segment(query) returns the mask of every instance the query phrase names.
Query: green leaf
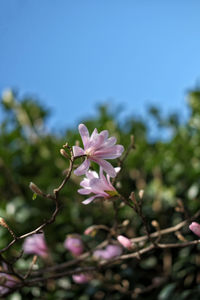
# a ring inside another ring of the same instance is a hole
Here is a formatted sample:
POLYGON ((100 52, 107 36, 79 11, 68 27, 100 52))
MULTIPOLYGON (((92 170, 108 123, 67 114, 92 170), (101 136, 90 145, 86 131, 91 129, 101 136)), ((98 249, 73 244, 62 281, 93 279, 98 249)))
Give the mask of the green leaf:
POLYGON ((35 193, 33 193, 32 200, 36 200, 37 196, 37 194, 35 193))

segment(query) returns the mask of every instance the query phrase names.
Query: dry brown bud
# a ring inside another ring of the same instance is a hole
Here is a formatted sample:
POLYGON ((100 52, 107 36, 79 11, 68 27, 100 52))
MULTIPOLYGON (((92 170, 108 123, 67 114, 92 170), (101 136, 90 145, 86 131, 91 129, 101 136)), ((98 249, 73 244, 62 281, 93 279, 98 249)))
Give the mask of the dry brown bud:
POLYGON ((142 199, 143 199, 144 194, 144 190, 141 189, 138 194, 139 194, 139 198, 142 199))
POLYGON ((130 220, 127 219, 123 221, 122 225, 125 226, 129 225, 130 221, 130 220))
POLYGON ((133 202, 136 207, 138 206, 138 205, 137 201, 135 197, 135 193, 134 192, 130 192, 132 193, 130 194, 129 199, 133 202))
POLYGON ((158 228, 159 228, 159 223, 155 220, 154 219, 151 223, 153 227, 158 228))
POLYGON ((15 238, 15 235, 13 231, 12 230, 1 216, 0 219, 0 226, 1 226, 7 229, 14 238, 15 238))
POLYGON ((1 217, 0 218, 0 225, 3 227, 8 229, 8 226, 4 219, 1 217))
POLYGON ((76 139, 75 144, 76 146, 80 146, 80 142, 77 140, 76 139))
POLYGON ((30 182, 29 187, 32 191, 38 195, 43 196, 44 195, 42 191, 39 189, 37 185, 36 185, 32 182, 30 182))
POLYGON ((69 159, 69 156, 68 155, 64 149, 60 149, 60 154, 64 157, 68 159, 69 159))

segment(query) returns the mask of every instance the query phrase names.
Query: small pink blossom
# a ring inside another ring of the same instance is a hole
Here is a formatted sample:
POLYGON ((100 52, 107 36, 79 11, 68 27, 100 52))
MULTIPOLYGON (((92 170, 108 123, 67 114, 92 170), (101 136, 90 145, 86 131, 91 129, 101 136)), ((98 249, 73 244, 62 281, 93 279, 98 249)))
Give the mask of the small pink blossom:
POLYGON ((78 235, 71 235, 67 237, 64 243, 65 248, 69 250, 74 256, 78 256, 82 254, 84 250, 84 246, 83 243, 81 239, 78 235))
POLYGON ((74 157, 86 155, 85 161, 74 171, 75 175, 79 176, 85 174, 88 169, 89 169, 91 161, 95 162, 101 166, 106 173, 110 175, 110 177, 116 177, 116 172, 113 167, 110 163, 105 160, 110 159, 114 159, 120 157, 125 148, 121 145, 116 145, 116 138, 112 137, 108 138, 108 130, 101 131, 99 134, 96 127, 90 137, 87 127, 83 124, 79 124, 79 132, 81 136, 84 148, 84 149, 77 146, 73 146, 73 151, 74 157))
MULTIPOLYGON (((2 284, 2 286, 0 283, 0 296, 2 296, 9 292, 12 288, 13 288, 20 282, 18 278, 9 274, 5 273, 1 272, 3 273, 0 273, 0 280, 2 284)), ((7 267, 5 264, 4 269, 2 269, 0 268, 1 271, 8 271, 7 267)))
POLYGON ((189 225, 189 229, 195 234, 199 237, 200 237, 200 224, 197 223, 197 222, 193 222, 189 225))
POLYGON ((131 240, 126 237, 122 235, 119 235, 117 238, 117 239, 122 246, 128 249, 131 249, 132 247, 132 245, 131 240))
POLYGON ((118 245, 107 245, 107 247, 105 249, 95 250, 93 254, 93 255, 96 259, 100 259, 109 260, 113 258, 121 255, 122 253, 122 248, 118 245))
POLYGON ((29 254, 34 254, 40 256, 44 258, 47 258, 49 254, 48 248, 46 244, 46 243, 43 232, 38 234, 34 234, 31 236, 26 238, 24 243, 23 246, 24 253, 29 254))
POLYGON ((81 274, 76 274, 72 275, 72 277, 75 283, 80 284, 84 284, 89 282, 92 278, 93 277, 89 274, 85 273, 79 273, 81 274))
MULTIPOLYGON (((82 180, 80 184, 83 188, 78 190, 79 193, 85 195, 91 194, 92 193, 96 195, 90 197, 82 202, 84 204, 88 204, 92 202, 95 198, 103 197, 104 198, 109 198, 118 195, 117 191, 116 190, 113 186, 110 181, 110 177, 107 173, 107 178, 103 175, 103 170, 100 166, 100 176, 94 171, 90 171, 90 170, 86 172, 86 177, 82 180)), ((119 172, 119 168, 115 168, 116 173, 118 170, 119 172)))
POLYGON ((95 236, 96 232, 96 230, 94 226, 93 225, 85 229, 84 234, 84 235, 95 236))

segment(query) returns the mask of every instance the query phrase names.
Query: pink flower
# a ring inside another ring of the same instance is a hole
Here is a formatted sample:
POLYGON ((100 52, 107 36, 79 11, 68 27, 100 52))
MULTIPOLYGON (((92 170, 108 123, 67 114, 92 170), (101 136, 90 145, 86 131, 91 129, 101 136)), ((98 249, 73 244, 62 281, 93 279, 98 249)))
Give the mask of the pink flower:
MULTIPOLYGON (((90 197, 82 202, 84 204, 88 204, 94 200, 96 198, 102 197, 105 198, 110 198, 119 194, 117 193, 116 189, 113 186, 110 181, 110 177, 111 176, 107 175, 107 180, 103 173, 103 170, 100 166, 100 176, 94 171, 90 171, 90 170, 86 172, 86 177, 82 180, 80 184, 83 188, 78 190, 79 194, 87 195, 91 193, 95 194, 96 195, 90 197)), ((115 168, 116 173, 120 168, 115 168)))
POLYGON ((189 225, 189 229, 195 234, 199 237, 200 237, 200 224, 197 223, 197 222, 193 222, 189 225))
POLYGON ((34 254, 40 256, 44 258, 47 258, 49 254, 49 252, 45 241, 44 234, 42 233, 38 234, 34 234, 31 236, 26 238, 26 239, 23 245, 24 253, 30 254, 34 254))
POLYGON ((92 278, 93 277, 89 274, 85 273, 79 273, 81 274, 76 274, 72 275, 72 277, 75 283, 80 284, 84 284, 89 282, 92 278))
POLYGON ((119 235, 117 238, 117 239, 122 246, 128 249, 131 249, 132 247, 132 245, 131 240, 126 237, 122 235, 119 235))
MULTIPOLYGON (((14 276, 10 275, 11 274, 3 273, 4 272, 0 273, 0 283, 1 281, 0 288, 0 296, 2 296, 9 292, 13 288, 20 282, 19 279, 14 276)), ((7 267, 5 264, 4 269, 0 268, 1 271, 8 271, 7 267)))
POLYGON ((88 169, 89 169, 90 165, 90 161, 96 162, 98 164, 102 167, 104 171, 110 175, 110 177, 116 177, 116 172, 113 167, 110 163, 105 160, 108 159, 114 159, 121 156, 122 152, 124 151, 124 147, 121 145, 116 145, 116 138, 112 137, 108 138, 108 130, 101 131, 99 134, 96 127, 90 137, 87 127, 83 124, 79 124, 79 132, 81 136, 84 147, 84 149, 77 146, 73 146, 73 151, 74 157, 86 155, 85 161, 74 171, 75 175, 79 176, 85 174, 88 169))
POLYGON ((122 253, 122 248, 118 245, 109 245, 104 249, 100 250, 96 250, 94 251, 93 256, 98 259, 103 259, 108 260, 121 255, 122 253))
POLYGON ((69 250, 74 256, 78 256, 82 254, 84 250, 84 246, 82 241, 80 237, 77 235, 72 235, 67 237, 64 243, 65 248, 69 250))

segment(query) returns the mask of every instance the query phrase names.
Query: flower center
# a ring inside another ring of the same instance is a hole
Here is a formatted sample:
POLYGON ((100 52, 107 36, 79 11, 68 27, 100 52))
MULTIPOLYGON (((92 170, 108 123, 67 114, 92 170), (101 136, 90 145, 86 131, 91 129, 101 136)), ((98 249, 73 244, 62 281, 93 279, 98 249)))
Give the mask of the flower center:
POLYGON ((110 191, 106 190, 105 192, 109 195, 109 199, 111 197, 117 196, 118 194, 119 193, 115 190, 108 190, 110 191))
POLYGON ((85 151, 86 156, 87 155, 88 156, 92 156, 93 155, 95 151, 94 147, 91 147, 89 148, 85 151))

